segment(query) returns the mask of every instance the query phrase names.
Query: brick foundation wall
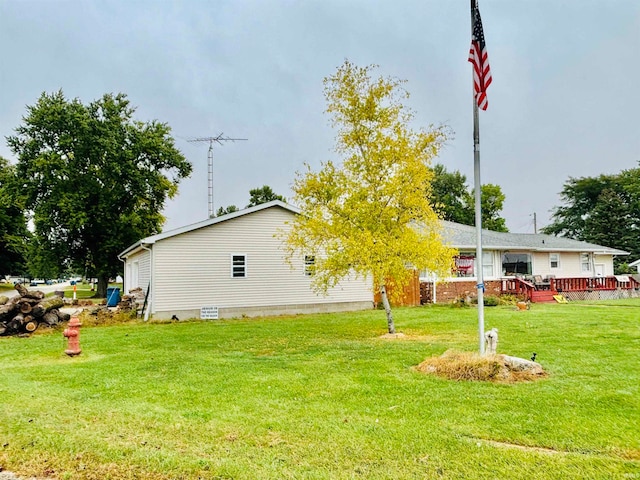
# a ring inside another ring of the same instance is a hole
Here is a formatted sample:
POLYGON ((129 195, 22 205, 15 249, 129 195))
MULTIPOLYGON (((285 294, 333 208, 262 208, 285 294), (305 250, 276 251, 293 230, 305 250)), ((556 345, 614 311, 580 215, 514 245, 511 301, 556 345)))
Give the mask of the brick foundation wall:
MULTIPOLYGON (((447 303, 459 298, 468 296, 473 298, 477 296, 476 281, 456 281, 454 282, 445 282, 436 284, 436 303, 447 303)), ((501 292, 501 286, 502 282, 499 280, 492 280, 490 281, 485 281, 485 295, 494 296, 500 296, 501 292)), ((432 284, 428 282, 424 282, 428 291, 432 292, 432 284)))

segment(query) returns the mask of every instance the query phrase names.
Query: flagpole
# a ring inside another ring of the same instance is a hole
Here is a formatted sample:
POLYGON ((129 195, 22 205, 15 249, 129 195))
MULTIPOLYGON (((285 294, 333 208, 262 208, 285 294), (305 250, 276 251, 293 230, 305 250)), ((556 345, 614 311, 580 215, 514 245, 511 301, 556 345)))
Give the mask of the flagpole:
MULTIPOLYGON (((474 154, 474 182, 475 204, 476 247, 476 253, 475 266, 477 282, 477 299, 479 346, 479 351, 482 356, 485 352, 484 335, 484 292, 483 269, 482 236, 481 184, 480 168, 479 111, 478 104, 474 91, 473 102, 473 132, 474 154)), ((474 10, 476 7, 476 0, 471 0, 471 27, 473 35, 474 21, 474 10)))

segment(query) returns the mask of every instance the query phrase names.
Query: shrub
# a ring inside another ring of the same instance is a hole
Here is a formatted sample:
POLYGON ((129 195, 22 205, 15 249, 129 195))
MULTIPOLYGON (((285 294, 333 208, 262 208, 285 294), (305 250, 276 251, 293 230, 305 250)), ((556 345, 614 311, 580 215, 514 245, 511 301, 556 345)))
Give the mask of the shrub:
MULTIPOLYGON (((499 297, 495 296, 487 295, 489 296, 484 296, 483 299, 484 306, 495 306, 500 305, 501 301, 499 297)), ((470 301, 474 304, 478 304, 478 300, 476 296, 470 301)))

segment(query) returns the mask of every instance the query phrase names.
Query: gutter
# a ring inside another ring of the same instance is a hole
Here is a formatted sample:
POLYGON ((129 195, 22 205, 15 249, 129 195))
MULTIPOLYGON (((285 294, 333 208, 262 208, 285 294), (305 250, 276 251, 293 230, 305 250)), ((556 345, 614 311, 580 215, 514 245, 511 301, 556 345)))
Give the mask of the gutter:
POLYGON ((147 306, 144 313, 144 321, 147 322, 149 318, 149 312, 151 308, 153 299, 152 292, 151 293, 152 284, 151 280, 153 279, 153 270, 154 261, 152 249, 148 248, 141 244, 140 247, 144 250, 148 251, 150 255, 150 279, 148 287, 148 301, 147 306))

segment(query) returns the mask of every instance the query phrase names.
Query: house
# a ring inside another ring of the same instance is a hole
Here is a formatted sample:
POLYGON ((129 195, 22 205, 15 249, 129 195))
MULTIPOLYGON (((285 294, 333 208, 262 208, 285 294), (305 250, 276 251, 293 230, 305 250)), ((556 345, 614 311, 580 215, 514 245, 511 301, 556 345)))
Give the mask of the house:
POLYGON ((290 264, 286 262, 282 236, 290 227, 289 223, 300 210, 277 200, 267 203, 145 238, 124 250, 118 257, 124 262, 124 292, 139 287, 147 294, 147 306, 145 316, 152 315, 158 319, 177 318, 219 318, 353 310, 373 308, 372 285, 366 279, 347 278, 328 291, 326 295, 317 293, 311 288, 313 256, 302 256, 290 264))
POLYGON ((640 259, 638 259, 628 264, 628 266, 632 268, 636 268, 637 273, 640 274, 640 259))
MULTIPOLYGON (((507 233, 482 230, 483 254, 481 265, 485 290, 488 294, 521 293, 536 297, 529 291, 544 290, 546 294, 537 296, 548 299, 559 292, 618 289, 632 284, 632 280, 624 276, 614 277, 613 257, 629 253, 625 251, 562 237, 541 234, 507 233)), ((429 301, 447 301, 466 295, 476 295, 476 273, 480 265, 476 260, 476 227, 444 221, 442 234, 446 243, 458 249, 459 254, 455 259, 455 269, 450 278, 438 279, 441 283, 430 289, 422 288, 431 294, 429 301)), ((433 279, 425 272, 421 272, 421 282, 433 283, 433 279)))

